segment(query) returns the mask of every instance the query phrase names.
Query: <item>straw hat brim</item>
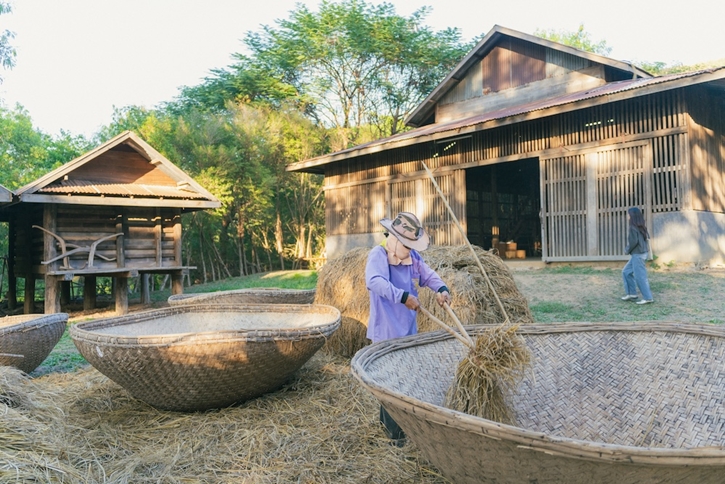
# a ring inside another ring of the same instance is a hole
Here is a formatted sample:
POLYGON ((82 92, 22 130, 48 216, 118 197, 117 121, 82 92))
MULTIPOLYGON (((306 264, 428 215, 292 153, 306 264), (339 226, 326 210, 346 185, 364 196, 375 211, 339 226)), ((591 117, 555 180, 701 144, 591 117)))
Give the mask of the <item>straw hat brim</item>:
POLYGON ((405 247, 418 251, 423 251, 428 248, 430 240, 428 235, 425 229, 421 228, 421 234, 418 239, 414 240, 406 238, 397 232, 393 227, 393 220, 385 218, 380 221, 380 223, 388 232, 396 237, 405 247))

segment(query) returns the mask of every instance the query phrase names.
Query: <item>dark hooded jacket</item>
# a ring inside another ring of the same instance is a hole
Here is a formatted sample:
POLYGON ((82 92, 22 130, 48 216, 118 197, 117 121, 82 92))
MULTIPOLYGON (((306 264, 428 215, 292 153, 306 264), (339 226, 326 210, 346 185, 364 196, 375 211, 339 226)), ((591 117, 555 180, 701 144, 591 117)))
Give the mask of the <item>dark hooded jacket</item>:
POLYGON ((634 254, 641 254, 649 252, 648 242, 646 237, 634 226, 630 225, 628 235, 628 241, 627 245, 625 249, 625 253, 629 255, 634 254))

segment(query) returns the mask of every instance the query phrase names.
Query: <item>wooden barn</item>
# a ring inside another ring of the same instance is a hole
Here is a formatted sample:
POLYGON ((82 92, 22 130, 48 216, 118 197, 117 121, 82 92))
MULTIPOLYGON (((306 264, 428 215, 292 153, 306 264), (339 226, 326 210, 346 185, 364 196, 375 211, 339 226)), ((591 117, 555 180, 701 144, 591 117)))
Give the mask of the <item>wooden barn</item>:
POLYGON ((128 278, 141 276, 142 300, 148 301, 148 275, 153 274, 170 274, 172 283, 172 292, 177 295, 183 291, 182 277, 190 268, 182 260, 182 228, 181 215, 185 212, 220 207, 218 200, 134 133, 127 131, 14 192, 10 203, 0 204, 0 220, 9 222, 9 303, 13 308, 17 301, 17 278, 25 278, 25 313, 33 312, 36 279, 45 279, 45 313, 60 312, 62 296, 68 292, 70 281, 79 276, 83 278, 83 300, 85 309, 95 308, 97 277, 112 277, 117 314, 125 314, 128 309, 128 278))
POLYGON ((403 210, 417 212, 439 246, 464 242, 422 166, 426 162, 473 243, 486 248, 516 247, 508 256, 536 258, 545 261, 584 261, 625 260, 626 210, 633 205, 643 209, 653 237, 652 249, 660 262, 722 264, 725 251, 725 67, 656 78, 626 62, 586 52, 496 25, 405 121, 412 130, 352 148, 290 165, 288 170, 323 174, 326 200, 327 257, 332 258, 356 246, 372 246, 381 239, 380 219, 403 210))

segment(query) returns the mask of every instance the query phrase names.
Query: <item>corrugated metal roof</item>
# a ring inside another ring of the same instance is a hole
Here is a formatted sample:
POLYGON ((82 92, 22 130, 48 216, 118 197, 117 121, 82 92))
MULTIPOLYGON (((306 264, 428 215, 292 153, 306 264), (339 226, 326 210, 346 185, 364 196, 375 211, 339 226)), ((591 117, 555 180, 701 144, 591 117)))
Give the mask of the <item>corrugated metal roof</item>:
POLYGON ((529 103, 480 114, 462 119, 428 125, 381 139, 376 140, 347 149, 287 166, 289 171, 317 171, 309 169, 346 158, 350 155, 360 155, 370 151, 381 151, 408 144, 416 139, 438 134, 455 135, 464 130, 488 122, 512 117, 565 105, 583 102, 587 100, 640 89, 659 84, 674 83, 670 88, 676 88, 686 84, 687 80, 691 79, 695 82, 702 82, 694 78, 719 71, 720 78, 725 77, 725 67, 717 68, 650 78, 642 78, 613 82, 589 90, 572 93, 552 98, 540 100, 529 103))
POLYGON ((36 193, 83 195, 107 196, 162 198, 187 199, 206 199, 206 197, 187 186, 176 187, 140 184, 100 184, 96 182, 81 180, 64 180, 44 187, 36 193))

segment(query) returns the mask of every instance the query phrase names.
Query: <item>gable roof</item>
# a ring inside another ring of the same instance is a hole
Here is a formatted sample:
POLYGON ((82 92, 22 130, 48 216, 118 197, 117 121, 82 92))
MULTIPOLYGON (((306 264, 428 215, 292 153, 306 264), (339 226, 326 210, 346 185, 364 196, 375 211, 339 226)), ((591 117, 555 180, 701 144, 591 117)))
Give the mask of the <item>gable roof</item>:
POLYGON ((22 187, 14 192, 20 202, 118 205, 165 207, 196 209, 216 208, 221 205, 220 201, 133 132, 125 131, 103 144, 22 187))
POLYGON ((601 64, 632 75, 633 78, 648 78, 653 76, 628 62, 620 61, 531 35, 520 32, 497 25, 495 25, 484 37, 459 63, 413 112, 405 119, 405 124, 412 127, 419 127, 429 118, 439 100, 465 77, 469 69, 483 58, 506 37, 515 38, 527 42, 585 59, 597 64, 601 64))
POLYGON ((287 171, 295 171, 324 174, 324 165, 356 157, 371 154, 424 142, 465 135, 481 130, 581 109, 606 102, 613 102, 698 84, 702 84, 720 90, 725 94, 725 66, 692 72, 612 82, 589 90, 572 93, 519 105, 460 119, 429 125, 363 144, 344 150, 291 164, 286 167, 287 171))

